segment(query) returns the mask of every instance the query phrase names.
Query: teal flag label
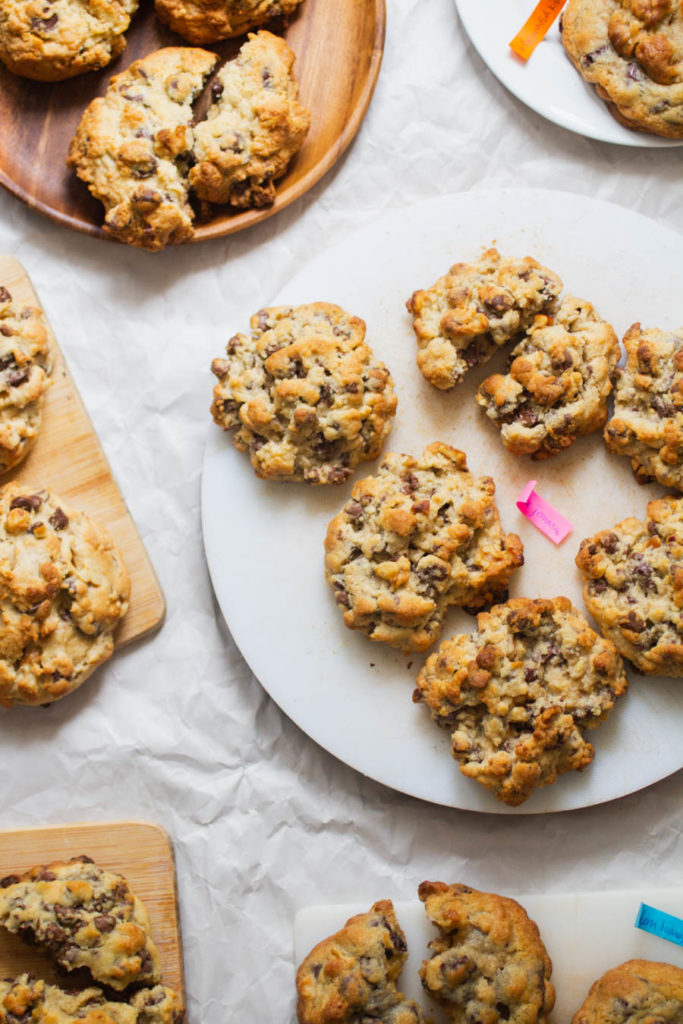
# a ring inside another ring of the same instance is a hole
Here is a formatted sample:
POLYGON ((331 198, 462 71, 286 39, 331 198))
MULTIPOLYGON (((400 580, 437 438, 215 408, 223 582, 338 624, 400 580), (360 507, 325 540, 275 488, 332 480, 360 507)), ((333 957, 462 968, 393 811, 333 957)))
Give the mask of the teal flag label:
POLYGON ((640 929, 683 947, 683 920, 641 902, 635 926, 640 929))

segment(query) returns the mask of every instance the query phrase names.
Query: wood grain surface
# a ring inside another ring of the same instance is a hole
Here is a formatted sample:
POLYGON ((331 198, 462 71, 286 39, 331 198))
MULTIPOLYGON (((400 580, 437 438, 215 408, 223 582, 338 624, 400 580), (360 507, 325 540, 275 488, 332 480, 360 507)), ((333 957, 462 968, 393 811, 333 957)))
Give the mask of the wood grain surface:
MULTIPOLYGON (((162 624, 165 613, 165 600, 142 541, 112 474, 105 455, 53 333, 49 330, 54 349, 53 383, 46 396, 42 426, 35 445, 23 462, 0 479, 2 483, 10 479, 25 482, 31 490, 47 488, 103 524, 111 534, 121 552, 131 578, 130 608, 115 636, 116 645, 121 646, 151 633, 162 624)), ((40 302, 22 265, 11 256, 0 255, 0 282, 17 301, 40 306, 40 302)))
MULTIPOLYGON (((174 855, 170 837, 163 828, 153 823, 126 821, 123 822, 74 824, 20 830, 0 830, 0 877, 21 872, 35 866, 86 854, 100 866, 123 875, 148 911, 154 940, 159 950, 164 983, 177 990, 185 1001, 184 971, 178 910, 174 855)), ((13 977, 25 971, 65 988, 83 988, 95 984, 86 969, 60 974, 46 954, 25 943, 18 937, 0 929, 0 977, 13 977)))
MULTIPOLYGON (((385 28, 385 0, 304 0, 286 27, 276 21, 266 27, 284 35, 297 56, 295 72, 300 84, 300 99, 312 114, 311 129, 303 146, 278 184, 276 202, 267 209, 235 212, 217 206, 211 221, 198 225, 193 241, 229 234, 266 219, 301 196, 329 170, 355 136, 369 104, 380 69, 385 28)), ((0 63, 0 183, 31 207, 73 229, 102 238, 103 208, 65 163, 70 141, 86 106, 92 99, 105 93, 110 77, 126 68, 134 60, 164 46, 186 43, 157 20, 151 0, 141 0, 141 7, 126 35, 128 44, 123 54, 102 71, 55 83, 40 83, 13 75, 0 63)), ((218 53, 222 59, 234 56, 245 37, 206 48, 218 53)), ((204 92, 204 108, 209 105, 204 92)))

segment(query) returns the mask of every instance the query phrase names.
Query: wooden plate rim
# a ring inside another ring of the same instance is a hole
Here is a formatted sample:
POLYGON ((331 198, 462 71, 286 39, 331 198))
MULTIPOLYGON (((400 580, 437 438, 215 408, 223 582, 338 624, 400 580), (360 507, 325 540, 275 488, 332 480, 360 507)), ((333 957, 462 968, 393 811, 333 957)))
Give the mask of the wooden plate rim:
MULTIPOLYGON (((229 235, 254 225, 274 215, 298 199, 322 178, 343 154, 357 133, 373 96, 381 67, 386 29, 386 0, 374 0, 376 10, 375 33, 372 45, 372 56, 363 91, 345 128, 323 158, 302 178, 277 195, 274 204, 266 209, 237 214, 226 221, 200 226, 188 242, 193 243, 229 235)), ((52 220, 84 235, 112 242, 118 241, 106 234, 100 226, 83 221, 65 212, 57 211, 16 183, 0 167, 0 185, 30 208, 52 220)))

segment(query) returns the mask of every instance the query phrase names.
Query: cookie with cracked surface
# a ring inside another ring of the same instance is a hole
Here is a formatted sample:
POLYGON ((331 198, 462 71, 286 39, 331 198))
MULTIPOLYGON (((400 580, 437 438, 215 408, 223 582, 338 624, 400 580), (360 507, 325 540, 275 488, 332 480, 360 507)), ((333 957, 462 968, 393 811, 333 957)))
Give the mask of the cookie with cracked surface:
POLYGON ((630 457, 635 476, 641 483, 656 480, 663 485, 683 491, 683 328, 675 331, 643 330, 638 322, 625 333, 624 342, 628 358, 625 366, 617 370, 615 376, 615 402, 613 415, 605 428, 604 439, 609 451, 630 457))
POLYGON ((240 451, 247 451, 258 477, 321 484, 344 483, 358 463, 378 457, 397 407, 391 376, 384 364, 376 360, 365 340, 365 322, 332 304, 320 302, 296 307, 287 306, 266 308, 251 316, 251 335, 236 334, 227 344, 226 358, 213 360, 212 371, 219 380, 215 387, 211 411, 215 422, 225 430, 233 430, 233 442, 240 451))
POLYGON ((217 56, 201 49, 186 47, 169 47, 147 55, 113 78, 104 97, 98 97, 86 108, 70 146, 67 163, 88 186, 90 191, 105 207, 104 231, 117 240, 152 251, 185 241, 194 235, 193 212, 189 204, 187 178, 193 142, 193 101, 216 62, 217 56))
POLYGON ((122 990, 134 983, 153 985, 162 980, 159 954, 151 936, 151 928, 146 909, 122 876, 99 867, 89 857, 82 855, 65 862, 59 861, 0 879, 0 926, 46 949, 60 967, 68 971, 86 967, 94 979, 117 990, 122 990))
POLYGON ((683 10, 678 0, 569 0, 562 17, 562 43, 573 64, 585 80, 594 86, 614 117, 627 127, 646 131, 670 138, 683 138, 683 10))
POLYGON ((299 1024, 358 1024, 373 1021, 383 1024, 424 1024, 425 1018, 420 1007, 398 990, 397 983, 408 955, 405 936, 398 922, 390 899, 374 903, 369 912, 353 916, 340 931, 316 945, 298 968, 296 982, 298 996, 297 1013, 299 1024))
POLYGON ((418 366, 426 379, 438 389, 448 389, 461 381, 469 369, 487 361, 505 343, 515 340, 531 326, 536 315, 554 311, 563 284, 559 277, 530 257, 522 259, 505 259, 493 248, 484 252, 479 260, 469 264, 457 263, 429 289, 416 291, 405 305, 414 318, 413 325, 418 345, 418 366))
POLYGON ((585 1001, 572 1020, 572 1024, 683 1024, 683 969, 666 963, 634 959, 626 962, 608 971, 593 984, 585 1001))
POLYGON ((474 478, 467 468, 465 454, 442 443, 429 444, 419 459, 388 452, 375 475, 356 482, 345 506, 329 524, 325 543, 325 573, 348 628, 362 630, 369 638, 405 650, 423 651, 438 639, 447 610, 453 604, 473 611, 506 595, 510 576, 523 562, 523 546, 518 536, 503 532, 494 499, 495 485, 490 477, 474 478))
POLYGON ((511 351, 509 373, 489 376, 479 387, 476 400, 499 429, 504 446, 515 454, 530 454, 535 459, 548 458, 569 447, 578 437, 602 428, 607 420, 607 398, 612 389, 610 374, 617 364, 620 353, 618 340, 611 326, 599 317, 590 302, 566 296, 554 316, 539 315, 523 340, 511 351))
POLYGON ((126 48, 124 34, 138 5, 138 0, 5 0, 0 7, 0 60, 15 74, 42 81, 58 81, 103 68, 126 48))
POLYGON ((492 1024, 507 1021, 511 1024, 545 1024, 555 1001, 555 991, 551 981, 552 965, 536 925, 516 901, 499 895, 481 892, 464 885, 424 881, 418 888, 419 898, 423 901, 428 918, 439 929, 439 936, 430 942, 431 957, 423 962, 419 972, 423 986, 432 998, 445 1007, 448 1018, 453 1024, 467 1024, 473 1020, 492 1024))
POLYGON ((130 586, 127 570, 112 540, 104 528, 44 490, 33 491, 26 486, 11 482, 0 488, 0 706, 10 707, 14 704, 38 705, 52 702, 76 690, 113 651, 113 632, 127 611, 130 586))
POLYGON ((581 542, 576 564, 586 578, 583 594, 587 607, 599 624, 601 631, 641 673, 683 677, 683 497, 666 496, 648 504, 646 521, 630 518, 581 542))
POLYGON ((555 782, 559 774, 584 768, 593 761, 594 749, 583 737, 583 730, 595 728, 608 717, 616 699, 628 689, 622 661, 614 644, 595 633, 566 597, 548 599, 517 598, 478 615, 476 632, 450 637, 428 659, 418 677, 413 701, 426 703, 434 722, 451 732, 451 751, 463 774, 490 789, 497 798, 514 807, 522 803, 538 788, 555 782))
POLYGON ((8 289, 0 284, 0 474, 18 464, 28 453, 33 445, 40 429, 45 394, 51 383, 52 355, 47 327, 41 310, 33 306, 17 304, 8 289))
POLYGON ((205 119, 195 127, 194 158, 196 162, 189 175, 190 184, 201 200, 216 204, 226 204, 240 209, 265 207, 273 203, 276 196, 275 181, 284 174, 292 157, 302 146, 310 125, 310 114, 298 101, 298 85, 292 71, 296 56, 284 40, 265 30, 249 37, 235 59, 225 64, 218 74, 212 88, 214 99, 205 119))
POLYGON ((93 987, 76 992, 67 992, 54 985, 50 985, 27 974, 23 974, 15 979, 0 980, 0 1024, 60 1024, 152 1024, 180 1024, 184 1011, 180 997, 174 990, 161 985, 139 991, 127 1002, 109 1002, 100 989, 93 987))
POLYGON ((289 17, 303 0, 154 0, 157 16, 174 31, 195 45, 202 45, 237 36, 276 18, 289 17))

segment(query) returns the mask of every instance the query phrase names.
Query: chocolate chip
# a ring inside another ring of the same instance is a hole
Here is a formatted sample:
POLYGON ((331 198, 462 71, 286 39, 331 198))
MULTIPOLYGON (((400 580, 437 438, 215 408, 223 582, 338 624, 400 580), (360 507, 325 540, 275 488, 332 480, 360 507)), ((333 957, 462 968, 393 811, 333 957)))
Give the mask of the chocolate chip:
POLYGON ((618 538, 616 534, 610 532, 605 534, 601 540, 602 548, 608 553, 613 553, 616 549, 618 545, 618 538))
POLYGON ((110 914, 102 914, 104 915, 99 915, 94 918, 94 923, 97 929, 101 932, 110 932, 116 927, 116 918, 110 914))
POLYGON ((20 508, 29 511, 38 511, 41 507, 43 500, 41 496, 37 494, 25 496, 18 496, 13 499, 10 504, 10 509, 20 508))
POLYGON ((211 89, 211 93, 214 101, 218 101, 222 95, 224 90, 224 86, 222 82, 217 81, 212 84, 211 89))
POLYGON ((346 505, 345 510, 348 516, 353 519, 359 518, 363 512, 363 507, 357 500, 352 500, 346 505))
POLYGON ((49 945, 59 945, 66 939, 66 933, 59 925, 53 922, 49 922, 44 931, 43 936, 43 940, 49 945))
POLYGON ((19 882, 19 876, 15 875, 9 875, 0 879, 0 888, 6 888, 19 882))
POLYGON ((45 19, 35 18, 31 18, 30 25, 32 29, 37 30, 49 31, 55 28, 59 20, 58 14, 56 13, 45 19))
MULTIPOLYGON (((12 328, 5 324, 0 327, 0 334, 6 337, 12 337, 15 333, 12 328)), ((3 362, 7 359, 6 366, 1 366, 0 364, 0 369, 4 369, 12 360, 13 362, 13 357, 4 357, 3 362)))
POLYGON ((7 380, 11 387, 19 386, 28 380, 30 373, 30 368, 25 368, 21 370, 16 370, 7 374, 7 380))
POLYGON ((42 868, 40 872, 37 877, 41 881, 52 881, 56 880, 56 874, 52 871, 46 868, 42 868))
POLYGON ((13 299, 10 293, 5 286, 0 286, 0 302, 9 302, 13 299))
POLYGON ((49 517, 49 521, 55 530, 56 531, 61 531, 68 525, 69 519, 60 507, 57 507, 53 515, 49 517))
POLYGON ((405 494, 412 494, 419 486, 419 480, 414 474, 408 473, 401 478, 404 484, 400 491, 405 494))

